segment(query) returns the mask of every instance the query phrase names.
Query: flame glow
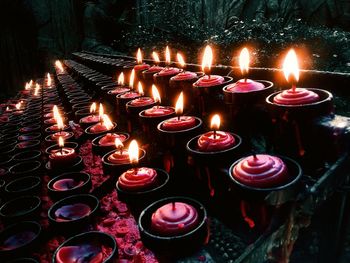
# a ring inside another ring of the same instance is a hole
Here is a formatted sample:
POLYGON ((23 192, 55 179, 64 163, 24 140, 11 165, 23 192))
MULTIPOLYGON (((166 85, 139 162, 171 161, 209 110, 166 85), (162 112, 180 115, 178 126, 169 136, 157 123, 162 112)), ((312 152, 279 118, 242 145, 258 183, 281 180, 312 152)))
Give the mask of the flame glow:
POLYGON ((143 96, 144 95, 143 86, 142 88, 142 84, 139 80, 138 85, 138 93, 141 95, 139 96, 143 96))
POLYGON ((180 53, 177 53, 177 58, 178 62, 182 68, 184 68, 186 64, 183 57, 180 53))
POLYGON ((60 116, 59 111, 57 105, 54 105, 53 108, 53 115, 55 120, 58 120, 56 119, 60 116))
POLYGON ((132 140, 129 146, 128 150, 130 163, 133 164, 137 164, 139 159, 139 148, 138 144, 136 140, 132 140))
POLYGON ((134 83, 135 75, 135 71, 133 68, 130 75, 129 84, 129 86, 132 90, 134 87, 134 83))
POLYGON ((165 60, 167 65, 169 65, 171 63, 171 59, 170 50, 168 46, 166 46, 165 55, 165 60))
POLYGON ((124 84, 124 74, 122 71, 118 77, 118 81, 117 79, 118 86, 119 85, 123 86, 124 84))
POLYGON ((249 55, 249 50, 247 48, 243 48, 240 54, 239 59, 239 64, 241 72, 244 75, 248 73, 249 69, 250 58, 249 55))
POLYGON ((103 124, 106 128, 107 130, 111 130, 113 128, 113 124, 109 117, 107 116, 109 115, 103 114, 102 118, 103 122, 103 124))
POLYGON ((221 121, 220 116, 217 114, 216 114, 212 117, 211 122, 211 126, 210 124, 211 129, 215 130, 219 130, 221 121))
POLYGON ((160 59, 158 53, 154 51, 153 50, 152 55, 153 59, 156 64, 160 63, 160 59))
POLYGON ((64 125, 62 117, 59 115, 61 114, 59 114, 56 119, 57 126, 59 130, 63 130, 64 129, 64 125))
POLYGON ((115 138, 115 146, 118 150, 119 149, 124 147, 124 145, 120 139, 119 138, 115 138))
POLYGON ((138 48, 137 53, 137 62, 138 64, 142 64, 142 53, 140 48, 138 48))
POLYGON ((40 95, 39 94, 40 85, 38 84, 37 83, 34 91, 34 95, 36 96, 40 95))
POLYGON ((152 95, 155 102, 160 104, 161 102, 161 98, 158 90, 156 86, 153 84, 152 87, 152 95))
POLYGON ((182 115, 183 113, 183 107, 184 103, 183 92, 181 92, 178 98, 175 106, 175 110, 177 115, 182 115))
POLYGON ((102 120, 104 113, 104 108, 102 103, 100 103, 99 106, 99 116, 102 120))
POLYGON ((213 57, 213 53, 211 47, 208 45, 207 45, 203 54, 202 61, 202 70, 204 73, 206 68, 210 71, 212 65, 213 57))
POLYGON ((21 102, 17 102, 19 103, 15 104, 16 109, 19 110, 21 107, 21 102))
POLYGON ((97 111, 96 110, 97 107, 95 102, 91 104, 90 109, 90 113, 93 114, 97 111))
POLYGON ((284 75, 287 81, 288 82, 293 81, 293 80, 290 79, 290 75, 292 75, 294 76, 294 80, 296 82, 298 82, 299 78, 299 68, 297 56, 293 48, 287 54, 287 55, 285 58, 283 65, 283 69, 284 75))
POLYGON ((31 89, 31 87, 30 83, 26 82, 25 86, 25 90, 27 90, 31 89))
POLYGON ((63 74, 64 70, 63 66, 61 62, 62 61, 57 60, 56 59, 55 64, 56 68, 58 68, 61 74, 62 72, 63 74))
POLYGON ((52 83, 52 81, 51 77, 49 73, 47 73, 47 86, 50 87, 52 83))
POLYGON ((64 140, 62 136, 59 136, 58 140, 58 144, 60 147, 64 147, 64 140))

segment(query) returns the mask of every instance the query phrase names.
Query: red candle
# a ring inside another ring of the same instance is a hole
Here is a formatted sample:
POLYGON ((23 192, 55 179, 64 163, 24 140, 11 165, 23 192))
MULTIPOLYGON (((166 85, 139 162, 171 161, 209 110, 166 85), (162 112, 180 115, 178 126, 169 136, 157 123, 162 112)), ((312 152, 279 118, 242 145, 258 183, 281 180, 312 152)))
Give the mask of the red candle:
POLYGON ((283 69, 285 77, 287 81, 292 83, 292 88, 284 91, 278 94, 274 98, 274 103, 282 105, 301 105, 308 104, 319 101, 319 95, 312 91, 302 88, 296 88, 296 84, 299 79, 299 69, 297 57, 295 52, 292 48, 288 53, 286 57, 283 65, 283 69), (290 75, 293 77, 290 79, 290 75))
POLYGON ((69 178, 66 178, 59 180, 54 183, 52 188, 58 191, 64 191, 79 187, 80 186, 85 182, 81 181, 77 181, 73 179, 69 178))
POLYGON ((203 87, 209 87, 222 84, 225 80, 224 77, 217 75, 205 75, 199 79, 193 84, 194 86, 203 87))
POLYGON ((99 145, 104 146, 111 146, 115 145, 115 140, 118 139, 123 143, 127 138, 127 136, 123 134, 112 133, 108 133, 102 137, 99 141, 99 145))
POLYGON ((216 131, 219 129, 220 125, 220 118, 217 114, 212 117, 211 124, 211 128, 215 131, 211 131, 204 134, 199 137, 197 144, 200 151, 209 152, 220 151, 228 149, 234 146, 236 142, 235 143, 235 139, 230 133, 222 131, 216 131))
POLYGON ((68 147, 64 147, 64 141, 62 137, 59 137, 59 143, 58 143, 60 148, 55 150, 52 150, 49 156, 50 164, 52 168, 52 169, 59 168, 72 165, 76 159, 77 155, 74 149, 68 147))
POLYGON ((170 67, 165 67, 167 68, 163 68, 160 72, 156 73, 159 76, 164 76, 175 75, 181 72, 182 71, 178 68, 170 67))
POLYGON ((157 73, 164 69, 164 68, 157 65, 153 65, 153 66, 149 68, 142 73, 146 74, 149 73, 149 74, 153 73, 157 73))
POLYGON ((119 95, 118 97, 124 99, 132 99, 140 97, 140 94, 136 92, 132 91, 128 91, 130 92, 126 92, 119 95))
POLYGON ((118 179, 118 184, 121 189, 127 191, 139 191, 149 189, 153 187, 153 186, 157 184, 157 173, 155 169, 145 167, 142 167, 138 168, 130 169, 123 173, 118 179))
POLYGON ((109 157, 108 155, 108 159, 111 163, 120 165, 122 164, 126 164, 130 163, 129 160, 129 155, 128 151, 123 149, 124 150, 117 150, 112 154, 109 157))
POLYGON ((57 263, 75 263, 79 262, 90 263, 102 263, 104 259, 103 251, 101 247, 94 245, 86 244, 82 244, 84 245, 74 246, 65 246, 59 249, 56 255, 56 259, 57 263))
POLYGON ((245 185, 254 187, 265 188, 274 187, 283 184, 288 178, 288 173, 287 168, 283 161, 278 157, 265 154, 261 154, 247 157, 240 161, 232 170, 232 176, 238 181, 245 185))
POLYGON ((104 109, 102 104, 100 102, 99 111, 99 115, 96 114, 96 109, 97 107, 95 101, 90 107, 90 111, 91 115, 81 118, 80 121, 82 123, 88 124, 91 123, 91 124, 96 123, 100 121, 102 116, 104 113, 104 109))
POLYGON ((168 236, 174 236, 184 234, 189 232, 198 226, 199 222, 197 210, 192 206, 188 204, 181 202, 176 202, 172 203, 169 203, 159 208, 152 214, 151 221, 151 228, 156 232, 161 235, 168 236))
POLYGON ((57 209, 55 212, 56 221, 61 222, 76 220, 89 215, 91 213, 91 209, 88 205, 81 203, 75 203, 77 204, 65 205, 57 209))
POLYGON ((114 126, 110 119, 109 118, 106 114, 103 114, 102 117, 102 122, 100 122, 96 124, 91 127, 90 126, 89 132, 96 134, 111 130, 114 126))
POLYGON ((150 117, 159 117, 169 115, 175 112, 176 111, 172 108, 167 106, 155 106, 153 107, 144 111, 144 115, 150 117))
POLYGON ((173 77, 171 78, 174 80, 188 80, 195 79, 197 78, 197 74, 193 72, 188 71, 184 71, 180 73, 173 77))
POLYGON ((142 71, 147 69, 150 68, 150 65, 142 63, 142 53, 140 47, 137 52, 137 62, 138 64, 134 66, 134 70, 137 72, 138 71, 142 71))
POLYGON ((48 128, 49 131, 55 132, 59 132, 59 131, 67 129, 68 127, 69 126, 65 125, 62 127, 59 125, 55 124, 49 127, 48 128))
POLYGON ((117 95, 128 92, 131 90, 128 87, 124 86, 119 86, 121 87, 117 87, 112 90, 108 91, 108 93, 113 95, 117 95))
POLYGON ((141 97, 137 98, 133 100, 128 104, 135 107, 142 107, 153 104, 154 102, 154 100, 152 98, 148 97, 141 97))
POLYGON ((194 117, 190 116, 181 116, 183 112, 183 102, 184 104, 183 96, 183 92, 181 92, 177 100, 175 108, 176 113, 178 117, 171 118, 163 122, 162 127, 164 130, 171 131, 179 131, 189 129, 195 126, 196 124, 196 120, 194 117))
POLYGON ((70 138, 73 137, 73 133, 64 131, 59 131, 61 132, 57 132, 53 134, 50 136, 51 140, 54 140, 56 141, 60 138, 58 137, 62 137, 65 141, 66 140, 70 138))

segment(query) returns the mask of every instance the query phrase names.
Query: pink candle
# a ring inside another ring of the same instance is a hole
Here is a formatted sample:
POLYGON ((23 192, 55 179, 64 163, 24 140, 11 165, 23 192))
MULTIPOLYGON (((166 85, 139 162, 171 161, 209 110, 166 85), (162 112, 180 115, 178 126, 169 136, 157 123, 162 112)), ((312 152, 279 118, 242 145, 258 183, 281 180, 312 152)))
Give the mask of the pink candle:
POLYGON ((115 145, 115 140, 118 139, 122 142, 124 142, 127 138, 127 136, 123 134, 111 133, 107 133, 106 135, 102 137, 99 141, 99 145, 104 146, 111 146, 115 145))
POLYGON ((63 191, 68 190, 79 187, 80 186, 85 182, 81 181, 77 181, 73 179, 69 178, 66 178, 59 180, 54 183, 52 188, 58 191, 63 191))
POLYGON ((254 81, 250 79, 241 79, 235 83, 228 86, 226 90, 233 93, 237 92, 238 93, 245 93, 262 90, 265 89, 265 85, 259 82, 254 81))
POLYGON ((56 255, 56 259, 57 263, 75 263, 79 262, 90 263, 102 263, 104 259, 102 248, 98 246, 87 244, 81 244, 83 245, 69 246, 65 246, 59 249, 59 250, 56 255))
POLYGON ((138 168, 130 169, 123 173, 118 179, 118 184, 121 189, 127 191, 137 191, 149 189, 156 185, 157 181, 157 173, 155 169, 145 167, 142 167, 138 168))
POLYGON ((135 99, 131 101, 130 101, 129 105, 136 107, 141 107, 153 104, 154 102, 154 100, 152 98, 148 97, 140 97, 135 99))
POLYGON ((122 164, 126 164, 130 163, 129 158, 129 154, 127 150, 116 150, 113 154, 109 155, 107 159, 112 163, 121 165, 122 164))
POLYGON ((153 107, 144 111, 144 115, 150 117, 159 117, 169 115, 174 113, 175 112, 174 108, 169 107, 165 106, 155 106, 153 107))
POLYGON ((224 77, 217 75, 206 75, 202 77, 193 84, 194 86, 203 87, 209 87, 219 85, 223 83, 224 83, 225 80, 224 77))
POLYGON ((151 223, 151 228, 156 232, 161 235, 168 236, 174 236, 184 234, 189 232, 198 226, 199 221, 198 217, 198 213, 196 209, 192 206, 188 204, 180 202, 176 202, 172 203, 169 203, 159 208, 152 214, 151 223))
POLYGON ((197 143, 200 151, 209 152, 226 150, 234 146, 236 142, 235 143, 235 139, 230 133, 222 131, 216 131, 214 135, 214 131, 210 131, 200 136, 197 143))
POLYGON ((301 105, 313 103, 319 101, 319 95, 316 93, 310 90, 303 88, 298 88, 292 89, 294 88, 286 90, 285 90, 274 97, 274 101, 276 104, 287 105, 301 105))
POLYGON ((181 116, 177 117, 174 117, 164 121, 162 125, 162 127, 164 130, 171 131, 179 131, 188 129, 193 128, 196 124, 196 120, 194 117, 190 116, 181 116))

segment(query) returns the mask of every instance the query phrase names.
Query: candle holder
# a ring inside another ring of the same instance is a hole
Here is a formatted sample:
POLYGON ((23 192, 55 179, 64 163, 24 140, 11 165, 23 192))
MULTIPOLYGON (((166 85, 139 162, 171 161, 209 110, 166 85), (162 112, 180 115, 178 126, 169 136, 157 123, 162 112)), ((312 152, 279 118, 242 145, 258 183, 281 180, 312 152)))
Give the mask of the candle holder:
MULTIPOLYGON (((97 137, 92 141, 92 150, 94 154, 99 155, 105 155, 105 154, 114 150, 115 150, 115 143, 108 145, 104 145, 100 143, 100 141, 106 134, 97 137)), ((111 133, 119 135, 125 139, 120 141, 123 143, 123 144, 129 140, 130 136, 128 133, 124 133, 119 132, 115 133, 111 133)), ((108 135, 108 132, 107 134, 108 135)))
POLYGON ((142 211, 138 220, 138 224, 142 241, 146 247, 150 249, 159 256, 165 258, 165 262, 169 262, 179 257, 189 255, 200 249, 208 240, 209 237, 207 212, 203 205, 197 201, 186 197, 172 197, 168 198, 162 199, 153 203, 142 211), (198 225, 193 229, 187 233, 171 236, 163 236, 154 231, 151 226, 151 219, 154 212, 164 205, 173 202, 182 202, 190 205, 194 207, 198 214, 198 225))
POLYGON ((27 140, 29 141, 24 141, 17 143, 15 147, 17 152, 21 152, 29 150, 35 150, 40 149, 40 140, 27 140))
MULTIPOLYGON (((143 104, 142 103, 140 104, 134 105, 132 100, 126 103, 127 121, 127 128, 129 133, 133 132, 135 133, 142 130, 142 129, 140 125, 139 113, 143 111, 156 105, 156 103, 152 100, 154 99, 149 98, 150 101, 143 104)), ((139 99, 143 98, 147 98, 145 97, 140 97, 139 99)))
POLYGON ((2 249, 0 249, 0 256, 3 260, 7 260, 15 258, 19 255, 23 255, 30 254, 36 246, 37 242, 38 243, 41 232, 41 227, 39 223, 26 221, 25 222, 21 222, 13 224, 4 229, 0 234, 0 238, 2 246, 2 249), (12 242, 8 248, 4 248, 3 243, 11 239, 14 239, 19 242, 14 245, 16 246, 12 246, 12 242), (24 236, 20 239, 18 238, 24 236))
POLYGON ((324 139, 318 131, 313 128, 315 119, 322 116, 332 115, 334 110, 333 101, 333 97, 331 93, 325 90, 317 89, 306 89, 312 91, 319 96, 319 100, 312 103, 297 105, 283 105, 275 103, 274 98, 283 91, 280 91, 272 94, 266 98, 266 102, 270 111, 274 125, 273 128, 273 132, 272 143, 276 151, 283 153, 298 159, 306 169, 314 169, 324 161, 324 157, 322 156, 325 152, 322 142, 324 139))
MULTIPOLYGON (((57 144, 58 137, 58 135, 56 139, 56 137, 54 137, 54 134, 51 134, 45 137, 45 141, 46 145, 50 145, 57 144)), ((62 136, 65 142, 74 142, 76 141, 73 132, 64 132, 63 136, 62 136)), ((60 133, 59 131, 58 134, 60 133)))
POLYGON ((22 196, 11 200, 2 205, 0 209, 0 216, 5 224, 9 224, 15 222, 37 219, 39 216, 41 205, 41 199, 37 196, 27 195, 29 196, 22 196))
POLYGON ((23 151, 18 153, 13 156, 12 160, 15 164, 19 162, 34 161, 40 161, 42 155, 40 150, 29 150, 27 151, 23 151))
POLYGON ((37 132, 33 132, 35 133, 28 133, 19 135, 19 133, 17 139, 19 140, 17 141, 21 141, 36 140, 40 140, 41 136, 41 133, 37 132))
MULTIPOLYGON (((116 109, 116 116, 118 117, 127 115, 126 114, 126 105, 128 102, 141 96, 140 94, 136 92, 131 91, 126 93, 118 94, 116 97, 117 104, 116 109)), ((119 118, 119 120, 123 120, 125 118, 119 118)))
POLYGON ((84 169, 84 163, 81 157, 82 156, 77 156, 68 164, 64 166, 52 167, 51 161, 48 161, 45 166, 46 169, 48 173, 48 175, 53 176, 55 176, 68 171, 80 171, 84 169))
POLYGON ((115 105, 116 100, 116 96, 118 96, 120 95, 131 91, 129 87, 125 85, 117 85, 119 86, 115 86, 113 89, 105 90, 105 94, 104 99, 111 105, 115 105))
POLYGON ((9 168, 9 171, 11 175, 14 178, 29 176, 34 174, 38 176, 42 174, 42 167, 41 162, 37 161, 24 161, 26 162, 21 162, 17 163, 9 168))
POLYGON ((168 68, 168 70, 173 69, 174 71, 168 74, 163 74, 161 73, 165 70, 167 70, 167 68, 164 68, 163 71, 158 72, 153 75, 153 79, 154 83, 158 88, 159 89, 163 99, 165 102, 166 103, 171 103, 169 95, 169 82, 171 78, 180 73, 184 70, 176 68, 168 68))
MULTIPOLYGON (((55 144, 50 146, 45 149, 45 153, 46 155, 50 155, 53 151, 58 150, 61 148, 57 143, 55 144)), ((79 147, 78 143, 74 142, 67 142, 63 145, 65 145, 65 147, 73 148, 77 153, 79 147)))
POLYGON ((203 86, 200 81, 203 78, 201 78, 193 84, 195 95, 196 99, 197 97, 197 102, 195 102, 195 107, 199 113, 202 118, 205 118, 213 112, 214 110, 218 112, 225 112, 224 105, 224 100, 222 92, 223 87, 229 84, 233 81, 232 77, 224 76, 224 80, 222 83, 214 84, 216 83, 203 86))
POLYGON ((154 169, 157 173, 157 183, 150 188, 142 190, 132 191, 128 191, 121 188, 118 180, 115 185, 119 200, 126 203, 130 209, 130 210, 135 217, 138 217, 142 210, 150 204, 155 201, 165 197, 168 193, 169 189, 168 185, 169 181, 169 174, 163 170, 159 169, 154 169))
POLYGON ((61 233, 71 234, 80 232, 86 230, 89 224, 93 223, 95 215, 97 214, 99 206, 99 200, 95 196, 87 194, 80 194, 67 197, 58 201, 52 205, 48 211, 48 218, 50 223, 55 229, 61 233))
POLYGON ((10 198, 14 198, 17 196, 31 195, 35 195, 39 193, 41 186, 41 181, 40 177, 34 176, 28 176, 26 177, 22 177, 11 181, 7 184, 6 185, 4 189, 6 195, 10 198))
POLYGON ((49 135, 56 132, 65 131, 70 131, 70 126, 65 124, 63 128, 61 129, 58 128, 56 124, 51 126, 46 128, 45 131, 46 134, 49 135))
POLYGON ((158 66, 152 66, 152 67, 146 70, 142 71, 142 81, 145 85, 147 87, 152 85, 154 81, 153 76, 154 74, 158 73, 165 68, 158 66))
POLYGON ((92 125, 85 129, 84 132, 86 139, 88 139, 92 140, 97 137, 103 135, 108 134, 106 133, 111 133, 115 131, 117 126, 117 123, 113 122, 111 123, 113 123, 113 127, 111 129, 103 131, 96 133, 91 132, 91 128, 95 125, 92 125))
MULTIPOLYGON (((129 159, 125 162, 114 163, 109 160, 109 157, 114 153, 120 151, 118 150, 114 150, 110 152, 109 152, 102 157, 102 161, 104 174, 110 174, 114 179, 114 184, 118 178, 121 174, 123 172, 127 170, 132 168, 132 164, 130 163, 129 159)), ((139 163, 140 165, 144 165, 147 161, 145 157, 146 157, 146 151, 142 149, 139 149, 139 163)))
POLYGON ((115 238, 108 234, 102 232, 96 231, 92 231, 90 232, 86 232, 72 237, 67 240, 58 247, 54 253, 52 259, 52 263, 61 263, 65 262, 64 258, 60 259, 59 252, 62 248, 67 247, 77 247, 85 245, 89 245, 94 246, 100 248, 106 248, 106 247, 111 249, 110 255, 102 259, 104 263, 111 263, 115 262, 116 258, 118 258, 118 248, 116 243, 115 238))
POLYGON ((88 194, 92 186, 91 177, 88 173, 82 172, 67 172, 56 177, 50 180, 47 185, 48 193, 52 199, 57 200, 70 196, 74 195, 83 194, 88 194))
POLYGON ((19 132, 23 134, 27 133, 40 132, 41 132, 41 125, 31 125, 29 126, 23 127, 19 129, 19 132))
POLYGON ((248 224, 251 230, 260 232, 266 229, 271 221, 272 214, 282 212, 284 207, 286 207, 291 200, 295 200, 296 194, 301 191, 303 186, 300 182, 303 173, 299 164, 292 159, 284 156, 278 156, 286 166, 288 175, 287 179, 279 183, 275 186, 261 187, 250 186, 243 183, 236 179, 233 175, 233 169, 239 162, 246 158, 245 157, 234 162, 229 168, 228 177, 231 182, 228 186, 231 190, 232 195, 234 195, 231 199, 237 201, 232 203, 237 207, 231 210, 236 212, 236 214, 225 211, 221 211, 221 216, 227 220, 240 220, 242 221, 237 223, 244 223, 248 224), (237 214, 241 214, 241 216, 237 216, 237 214))
POLYGON ((12 157, 15 152, 15 146, 17 143, 17 141, 11 141, 11 143, 7 145, 1 145, 0 148, 0 161, 4 161, 5 160, 9 157, 11 156, 12 157))

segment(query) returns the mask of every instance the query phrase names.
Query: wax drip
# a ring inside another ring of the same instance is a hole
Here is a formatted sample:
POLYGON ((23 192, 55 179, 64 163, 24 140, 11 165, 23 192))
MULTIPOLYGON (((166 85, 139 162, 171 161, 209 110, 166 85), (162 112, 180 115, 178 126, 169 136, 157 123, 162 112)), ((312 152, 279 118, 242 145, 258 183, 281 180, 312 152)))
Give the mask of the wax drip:
POLYGON ((248 218, 247 211, 248 205, 245 201, 241 200, 240 203, 241 213, 244 220, 246 222, 250 228, 254 228, 255 227, 255 223, 254 220, 249 217, 248 218))
POLYGON ((215 189, 212 187, 211 178, 210 172, 208 167, 205 167, 205 172, 207 176, 208 183, 208 187, 210 191, 210 195, 212 198, 215 194, 215 189))

